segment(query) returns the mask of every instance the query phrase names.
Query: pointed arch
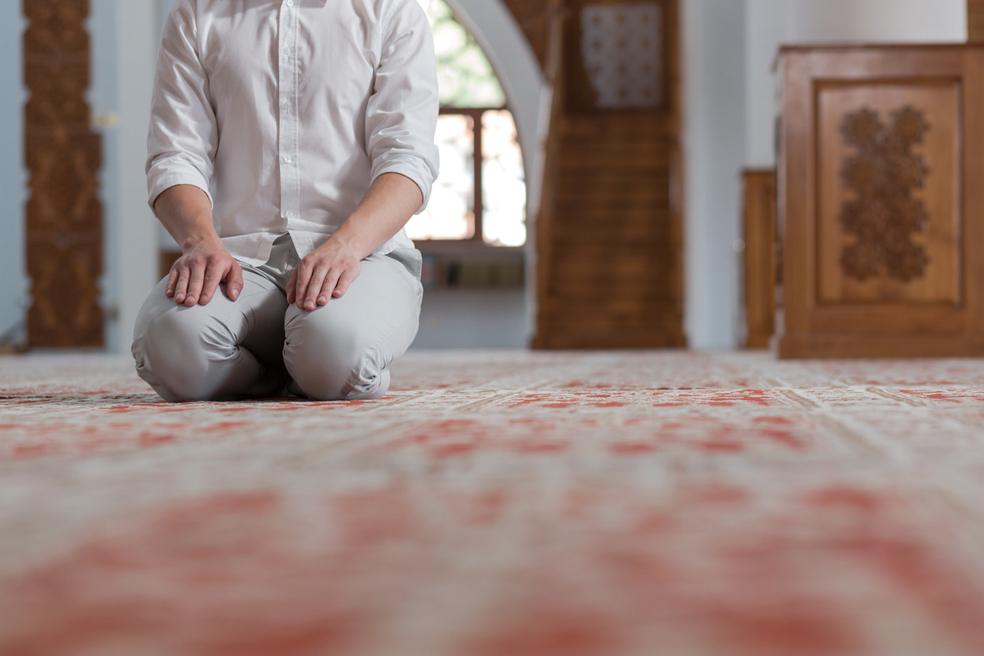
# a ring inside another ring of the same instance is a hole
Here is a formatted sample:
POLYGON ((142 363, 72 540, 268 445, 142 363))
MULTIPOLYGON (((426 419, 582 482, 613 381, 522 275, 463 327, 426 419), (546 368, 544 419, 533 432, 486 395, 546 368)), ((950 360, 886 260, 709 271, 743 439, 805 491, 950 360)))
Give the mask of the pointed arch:
POLYGON ((549 109, 549 102, 545 102, 549 92, 540 64, 522 30, 502 0, 445 0, 454 12, 457 19, 468 29, 485 52, 503 87, 509 107, 515 118, 526 171, 528 172, 529 206, 531 210, 537 207, 538 179, 535 173, 538 169, 541 138, 546 127, 545 105, 549 109))

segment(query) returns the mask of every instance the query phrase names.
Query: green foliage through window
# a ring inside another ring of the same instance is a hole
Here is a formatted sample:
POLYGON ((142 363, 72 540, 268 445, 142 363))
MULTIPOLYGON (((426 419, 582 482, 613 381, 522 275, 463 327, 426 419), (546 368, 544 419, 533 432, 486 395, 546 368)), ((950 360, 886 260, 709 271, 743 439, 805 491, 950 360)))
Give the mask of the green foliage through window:
POLYGON ((480 107, 491 108, 505 107, 506 98, 500 83, 487 57, 472 35, 456 20, 450 7, 442 0, 417 0, 426 11, 431 23, 437 57, 440 98, 441 104, 446 107, 476 108, 480 107))

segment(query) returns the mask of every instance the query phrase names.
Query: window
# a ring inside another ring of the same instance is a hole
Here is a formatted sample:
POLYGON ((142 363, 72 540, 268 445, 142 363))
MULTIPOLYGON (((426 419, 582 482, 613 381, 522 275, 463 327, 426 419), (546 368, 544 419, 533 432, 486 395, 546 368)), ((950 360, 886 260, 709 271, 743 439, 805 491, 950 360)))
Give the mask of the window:
POLYGON ((436 136, 441 158, 441 173, 434 186, 428 209, 422 214, 413 218, 406 228, 414 241, 459 241, 495 246, 523 246, 526 241, 526 189, 522 155, 512 114, 505 107, 505 94, 486 56, 475 40, 455 18, 444 0, 417 0, 427 13, 432 25, 437 55, 441 109, 436 136))

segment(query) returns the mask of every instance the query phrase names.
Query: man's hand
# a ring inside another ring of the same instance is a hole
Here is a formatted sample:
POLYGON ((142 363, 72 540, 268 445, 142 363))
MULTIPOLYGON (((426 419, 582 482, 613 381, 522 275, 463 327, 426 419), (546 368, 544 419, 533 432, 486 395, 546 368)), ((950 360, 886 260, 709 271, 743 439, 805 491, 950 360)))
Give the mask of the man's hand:
POLYGON ((219 284, 227 282, 227 296, 235 302, 243 288, 243 276, 240 266, 225 249, 212 224, 211 206, 209 198, 203 190, 191 185, 176 185, 162 192, 155 201, 154 206, 161 221, 178 243, 182 245, 183 254, 171 268, 165 294, 179 303, 191 307, 197 304, 206 305, 211 301, 219 284))
POLYGON ((286 288, 288 305, 296 302, 298 309, 311 311, 320 306, 326 305, 331 298, 339 298, 345 294, 351 284, 361 273, 360 257, 347 243, 333 236, 320 247, 302 260, 299 266, 294 270, 286 288))
POLYGON ((331 298, 339 298, 345 294, 351 284, 361 273, 361 260, 399 232, 423 201, 423 196, 417 184, 407 177, 397 173, 384 173, 371 184, 365 196, 356 209, 325 243, 303 259, 286 286, 288 304, 296 303, 299 309, 310 311, 327 304, 331 298))
POLYGON ((176 303, 191 307, 197 304, 206 305, 211 301, 220 283, 227 283, 226 292, 231 301, 236 301, 243 287, 243 277, 241 267, 224 248, 219 240, 219 243, 197 244, 187 249, 172 267, 165 292, 168 297, 174 299, 176 303))

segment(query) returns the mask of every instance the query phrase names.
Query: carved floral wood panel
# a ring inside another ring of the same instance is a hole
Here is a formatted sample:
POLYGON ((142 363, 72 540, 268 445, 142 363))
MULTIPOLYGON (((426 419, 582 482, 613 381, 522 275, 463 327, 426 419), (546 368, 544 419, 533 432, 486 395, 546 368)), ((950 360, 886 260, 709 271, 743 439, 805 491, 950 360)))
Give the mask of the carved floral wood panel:
POLYGON ((855 198, 844 202, 841 219, 844 230, 855 238, 854 242, 844 247, 840 261, 846 275, 862 282, 882 274, 906 282, 924 276, 929 259, 924 245, 913 242, 912 235, 924 233, 930 218, 924 200, 913 196, 914 192, 925 187, 929 170, 923 155, 913 152, 913 147, 922 144, 930 127, 923 113, 908 105, 891 113, 891 124, 885 125, 880 114, 865 107, 844 117, 842 132, 845 142, 857 149, 857 154, 845 160, 841 175, 845 186, 854 192, 855 198))
POLYGON ((673 36, 668 33, 677 29, 674 19, 676 7, 666 0, 567 0, 565 5, 569 12, 565 40, 566 110, 572 112, 622 111, 626 110, 673 111, 670 84, 675 73, 671 60, 677 56, 673 51, 673 36))
POLYGON ((959 303, 961 295, 959 248, 961 210, 959 185, 960 129, 959 86, 951 81, 905 84, 823 85, 818 92, 819 154, 818 232, 819 302, 828 304, 877 303, 959 303))
POLYGON ((658 109, 663 101, 662 59, 663 27, 662 6, 657 2, 637 2, 633 3, 605 4, 593 3, 584 6, 581 11, 581 53, 587 78, 594 93, 597 108, 609 110, 630 109, 658 109))
POLYGON ((98 174, 101 164, 101 138, 89 129, 89 108, 85 98, 90 76, 90 46, 85 24, 89 13, 89 0, 24 0, 23 13, 28 22, 23 41, 25 82, 29 95, 25 110, 25 161, 29 174, 29 197, 26 208, 27 269, 31 282, 31 306, 28 313, 28 345, 34 347, 97 347, 103 345, 103 313, 99 303, 99 279, 102 272, 102 208, 98 196, 98 174))

